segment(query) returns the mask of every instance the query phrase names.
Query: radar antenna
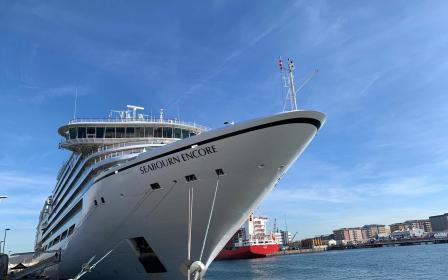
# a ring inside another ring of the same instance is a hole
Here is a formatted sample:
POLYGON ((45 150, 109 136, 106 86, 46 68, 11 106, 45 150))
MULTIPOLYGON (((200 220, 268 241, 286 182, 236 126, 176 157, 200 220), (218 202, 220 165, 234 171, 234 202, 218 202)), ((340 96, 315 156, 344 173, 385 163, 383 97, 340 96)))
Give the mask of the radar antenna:
POLYGON ((137 106, 131 105, 127 105, 127 107, 131 112, 132 110, 132 118, 135 119, 137 118, 137 110, 144 110, 144 107, 137 106))

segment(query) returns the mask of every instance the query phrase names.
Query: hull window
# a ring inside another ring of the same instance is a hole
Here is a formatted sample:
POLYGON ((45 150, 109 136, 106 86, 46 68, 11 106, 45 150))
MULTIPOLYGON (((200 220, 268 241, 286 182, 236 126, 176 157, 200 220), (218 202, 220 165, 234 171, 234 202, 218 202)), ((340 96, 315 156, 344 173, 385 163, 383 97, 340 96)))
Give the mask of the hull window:
POLYGON ((185 176, 186 181, 189 182, 196 181, 197 179, 197 177, 193 174, 191 175, 189 175, 185 176))
POLYGON ((218 176, 221 176, 225 174, 223 170, 221 169, 216 169, 215 171, 218 176))
POLYGON ((158 184, 160 183, 153 183, 150 185, 153 190, 159 189, 162 187, 158 184))
POLYGON ((158 257, 148 243, 144 237, 137 237, 130 239, 133 245, 137 252, 139 261, 143 266, 147 273, 163 273, 168 271, 166 269, 158 257))

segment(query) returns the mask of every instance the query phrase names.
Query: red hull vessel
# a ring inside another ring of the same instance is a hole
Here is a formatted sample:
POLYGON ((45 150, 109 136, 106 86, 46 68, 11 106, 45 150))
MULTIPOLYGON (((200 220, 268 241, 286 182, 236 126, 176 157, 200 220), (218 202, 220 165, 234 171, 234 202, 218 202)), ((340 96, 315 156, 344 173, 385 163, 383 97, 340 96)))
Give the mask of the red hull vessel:
POLYGON ((216 259, 217 260, 243 259, 258 258, 266 257, 271 254, 279 251, 279 244, 264 244, 262 245, 253 245, 249 246, 235 247, 231 249, 225 248, 220 252, 216 259))

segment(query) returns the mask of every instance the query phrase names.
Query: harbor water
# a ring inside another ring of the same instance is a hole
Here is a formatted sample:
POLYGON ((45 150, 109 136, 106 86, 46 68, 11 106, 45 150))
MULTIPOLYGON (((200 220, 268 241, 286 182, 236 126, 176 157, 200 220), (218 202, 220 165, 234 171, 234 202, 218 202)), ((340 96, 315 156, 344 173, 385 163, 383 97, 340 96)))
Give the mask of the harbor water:
POLYGON ((448 244, 439 244, 435 245, 423 245, 377 248, 335 251, 328 251, 319 253, 301 254, 271 257, 260 259, 227 261, 213 262, 206 276, 206 280, 225 280, 229 279, 236 280, 294 279, 315 280, 345 280, 349 279, 380 280, 392 279, 396 280, 423 279, 448 279, 448 244))

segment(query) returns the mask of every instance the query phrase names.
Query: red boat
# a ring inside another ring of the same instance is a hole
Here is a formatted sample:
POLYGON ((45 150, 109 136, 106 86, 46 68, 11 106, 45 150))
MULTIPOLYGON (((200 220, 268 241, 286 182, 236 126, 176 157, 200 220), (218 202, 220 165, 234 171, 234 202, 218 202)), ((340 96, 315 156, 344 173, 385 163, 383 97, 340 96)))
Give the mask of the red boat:
POLYGON ((266 229, 267 219, 266 217, 253 217, 252 214, 242 227, 236 232, 216 258, 216 260, 242 259, 257 258, 265 257, 279 251, 280 247, 275 241, 272 235, 267 233, 266 229))
POLYGON ((265 245, 253 245, 240 247, 236 247, 232 249, 225 248, 221 251, 216 259, 218 260, 235 259, 239 259, 260 258, 265 257, 279 251, 279 244, 267 244, 265 245))

